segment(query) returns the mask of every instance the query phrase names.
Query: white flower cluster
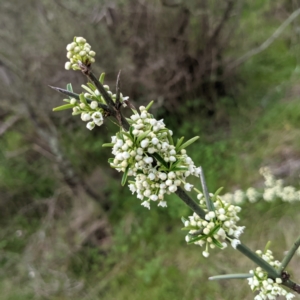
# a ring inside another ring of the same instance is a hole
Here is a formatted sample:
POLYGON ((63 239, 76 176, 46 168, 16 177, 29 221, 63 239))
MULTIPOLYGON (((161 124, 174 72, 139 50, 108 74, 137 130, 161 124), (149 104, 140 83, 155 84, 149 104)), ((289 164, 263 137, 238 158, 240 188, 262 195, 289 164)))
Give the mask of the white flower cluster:
MULTIPOLYGON (((253 277, 247 279, 251 289, 254 291, 260 291, 258 295, 255 296, 254 300, 276 299, 279 295, 283 296, 288 300, 289 300, 295 297, 295 295, 286 291, 281 285, 283 279, 277 278, 274 280, 268 277, 268 273, 261 268, 257 267, 254 272, 252 269, 249 273, 253 275, 253 277)), ((278 260, 274 260, 272 253, 272 251, 268 250, 264 253, 260 250, 255 252, 260 256, 272 266, 276 268, 280 267, 280 263, 278 260)))
POLYGON ((256 203, 260 198, 268 202, 274 201, 276 199, 280 199, 285 202, 290 202, 300 201, 300 191, 295 188, 296 187, 290 186, 283 186, 283 180, 276 180, 268 168, 260 168, 260 172, 265 179, 264 183, 265 187, 263 191, 261 192, 252 187, 248 188, 245 192, 241 190, 236 190, 233 194, 229 193, 222 195, 222 198, 228 202, 240 205, 247 199, 250 203, 256 203))
POLYGON ((94 57, 96 54, 95 52, 91 50, 91 46, 85 41, 87 40, 82 37, 74 37, 74 41, 72 43, 68 44, 66 48, 68 52, 67 53, 67 57, 69 61, 65 63, 65 69, 69 70, 71 69, 76 70, 80 70, 80 68, 78 64, 78 62, 80 62, 86 65, 89 65, 95 61, 94 57))
POLYGON ((130 182, 129 187, 133 194, 136 193, 138 198, 142 200, 142 205, 149 209, 151 201, 158 202, 158 206, 166 207, 167 203, 164 199, 164 195, 174 193, 182 183, 187 191, 191 191, 194 186, 186 182, 186 178, 190 175, 199 176, 200 169, 196 167, 194 163, 179 143, 176 147, 173 143, 172 131, 167 129, 163 120, 157 120, 149 113, 145 107, 141 106, 139 114, 136 110, 129 121, 131 126, 129 132, 122 130, 112 137, 112 143, 107 145, 114 147, 112 152, 116 158, 110 160, 110 165, 118 171, 124 172, 125 180, 127 176, 133 176, 134 180, 130 182))
POLYGON ((233 248, 236 248, 240 242, 239 238, 245 227, 243 226, 237 226, 236 224, 240 219, 237 215, 241 210, 241 208, 226 202, 219 196, 210 194, 212 200, 216 211, 208 211, 205 201, 202 194, 198 194, 197 198, 200 200, 200 206, 206 213, 205 220, 201 219, 195 212, 192 216, 189 216, 189 220, 183 219, 184 223, 184 230, 189 230, 189 232, 186 236, 186 240, 189 244, 193 243, 200 246, 205 246, 206 250, 202 253, 204 257, 208 257, 209 255, 208 249, 217 247, 224 249, 227 245, 225 241, 229 239, 233 248))

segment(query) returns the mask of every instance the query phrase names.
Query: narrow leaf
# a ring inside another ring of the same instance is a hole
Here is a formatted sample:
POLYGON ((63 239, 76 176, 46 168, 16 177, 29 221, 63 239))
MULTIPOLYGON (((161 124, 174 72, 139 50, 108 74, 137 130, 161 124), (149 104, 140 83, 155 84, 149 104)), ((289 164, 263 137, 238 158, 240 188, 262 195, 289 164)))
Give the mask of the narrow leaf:
POLYGON ((72 104, 65 104, 67 105, 58 106, 60 107, 53 108, 53 111, 60 111, 73 108, 75 106, 72 104))
POLYGON ((73 92, 72 84, 70 83, 68 83, 66 87, 69 92, 73 92))
POLYGON ((184 231, 185 230, 191 231, 189 230, 196 230, 199 228, 195 226, 187 226, 180 229, 184 231))
POLYGON ((179 151, 187 147, 193 143, 198 139, 199 139, 199 136, 197 136, 189 140, 179 147, 178 150, 179 151))
POLYGON ((173 167, 172 166, 171 171, 187 171, 190 169, 186 167, 175 167, 177 166, 173 167))
POLYGON ((104 84, 105 74, 106 73, 102 73, 99 78, 99 82, 103 85, 104 84))
POLYGON ((130 166, 127 166, 124 173, 123 172, 122 182, 121 180, 121 185, 124 186, 126 184, 127 178, 129 167, 130 166))
POLYGON ((88 105, 86 98, 85 98, 83 93, 82 92, 79 96, 81 102, 85 104, 86 105, 88 105))
POLYGON ((218 275, 209 277, 209 280, 214 280, 231 279, 242 279, 249 278, 253 277, 253 274, 245 273, 242 273, 238 274, 232 274, 218 275))
POLYGON ((152 100, 146 107, 145 109, 148 111, 151 107, 153 105, 154 101, 152 100))
POLYGON ((147 136, 148 136, 151 131, 152 130, 148 130, 144 132, 138 137, 137 141, 138 143, 142 140, 147 136))
POLYGON ((131 135, 131 134, 127 132, 123 132, 123 135, 127 136, 130 140, 134 141, 134 139, 131 135))
POLYGON ((112 143, 106 143, 101 146, 103 147, 112 147, 115 145, 112 143))
POLYGON ((184 225, 186 221, 188 221, 186 218, 182 217, 181 216, 181 220, 184 225))
POLYGON ((168 168, 168 166, 167 162, 165 162, 163 158, 157 153, 155 153, 151 154, 151 155, 164 166, 167 168, 168 168))
POLYGON ((93 91, 97 90, 96 89, 94 85, 92 83, 88 82, 87 84, 89 88, 93 91))
POLYGON ((175 146, 176 152, 178 152, 178 150, 182 143, 184 139, 184 137, 181 137, 181 138, 177 140, 176 147, 175 146))
POLYGON ((170 145, 174 145, 174 142, 172 137, 168 129, 167 136, 168 140, 170 145))
POLYGON ((206 238, 206 235, 200 235, 202 236, 198 236, 196 237, 191 239, 188 243, 189 244, 191 244, 197 241, 202 240, 206 238))
POLYGON ((93 95, 94 94, 92 90, 88 87, 85 85, 81 85, 82 88, 86 90, 89 94, 93 95))
POLYGON ((216 239, 214 238, 212 238, 212 242, 220 249, 223 249, 224 248, 223 244, 216 239))

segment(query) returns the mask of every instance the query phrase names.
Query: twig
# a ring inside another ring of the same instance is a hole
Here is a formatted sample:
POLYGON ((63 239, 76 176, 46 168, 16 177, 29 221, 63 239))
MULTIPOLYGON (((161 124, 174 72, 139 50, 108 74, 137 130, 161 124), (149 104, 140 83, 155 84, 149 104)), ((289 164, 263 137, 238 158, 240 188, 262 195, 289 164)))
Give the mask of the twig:
POLYGON ((200 167, 200 179, 204 196, 205 198, 207 207, 209 211, 215 211, 214 205, 210 198, 206 183, 202 167, 200 167))
POLYGON ((2 136, 13 124, 17 122, 20 118, 19 116, 13 116, 10 118, 5 122, 1 125, 0 130, 0 136, 2 136))
POLYGON ((288 252, 282 261, 279 269, 281 273, 283 271, 287 266, 291 260, 298 248, 299 248, 300 244, 300 235, 294 243, 292 247, 288 252))
POLYGON ((178 187, 177 191, 175 192, 181 200, 193 210, 200 218, 205 219, 205 215, 206 215, 205 211, 191 198, 189 197, 181 187, 178 187))
POLYGON ((228 72, 237 67, 246 61, 253 56, 267 49, 282 33, 289 24, 296 18, 300 15, 300 8, 299 8, 290 15, 275 31, 266 41, 259 46, 251 50, 233 62, 228 65, 227 70, 228 72))

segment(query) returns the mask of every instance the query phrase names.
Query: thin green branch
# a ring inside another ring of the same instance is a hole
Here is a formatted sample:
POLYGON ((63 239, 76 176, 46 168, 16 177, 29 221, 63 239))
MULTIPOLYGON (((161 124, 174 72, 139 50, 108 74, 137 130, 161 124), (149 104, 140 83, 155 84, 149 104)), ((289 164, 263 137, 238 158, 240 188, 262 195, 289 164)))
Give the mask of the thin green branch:
POLYGON ((206 204, 209 211, 215 211, 214 205, 211 199, 210 198, 208 190, 205 179, 202 167, 200 167, 200 179, 204 196, 206 201, 206 204))
POLYGON ((296 282, 291 281, 293 280, 287 279, 289 280, 283 281, 282 285, 283 285, 291 289, 297 293, 300 294, 300 285, 295 283, 296 282))
POLYGON ((299 248, 300 244, 300 235, 295 242, 282 261, 279 269, 280 273, 285 269, 293 257, 298 248, 299 248))
POLYGON ((236 249, 244 255, 267 272, 271 278, 277 278, 281 277, 279 273, 277 272, 275 268, 274 268, 268 263, 259 256, 245 245, 241 243, 236 246, 236 249))
POLYGON ((200 218, 205 219, 205 216, 206 214, 204 210, 190 197, 189 197, 181 187, 178 187, 177 191, 175 192, 179 198, 197 214, 200 218))

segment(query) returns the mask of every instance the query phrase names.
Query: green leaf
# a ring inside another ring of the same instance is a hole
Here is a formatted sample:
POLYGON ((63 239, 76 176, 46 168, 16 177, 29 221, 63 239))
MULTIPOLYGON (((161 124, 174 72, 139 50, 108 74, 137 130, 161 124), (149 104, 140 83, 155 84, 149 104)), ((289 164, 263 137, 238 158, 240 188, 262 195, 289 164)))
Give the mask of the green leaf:
POLYGON ((133 120, 129 118, 125 118, 129 124, 133 124, 135 122, 133 120))
POLYGON ((124 174, 123 172, 122 182, 121 180, 121 185, 124 186, 126 184, 127 178, 129 168, 129 164, 126 168, 124 174))
POLYGON ((137 141, 138 143, 144 139, 144 138, 148 136, 151 131, 152 130, 148 130, 144 132, 137 138, 137 141))
POLYGON ((209 234, 209 236, 214 236, 218 231, 221 227, 221 225, 217 225, 209 234))
POLYGON ((165 162, 163 158, 157 153, 155 153, 151 154, 151 155, 164 166, 167 168, 169 167, 167 163, 168 162, 165 162))
POLYGON ((63 99, 64 102, 70 103, 70 100, 68 99, 63 99))
POLYGON ((82 88, 86 90, 89 94, 93 95, 94 94, 93 90, 92 90, 88 87, 85 85, 81 85, 82 88))
POLYGON ((88 82, 87 84, 89 88, 93 91, 97 90, 96 89, 96 88, 92 83, 88 82))
POLYGON ((114 158, 109 158, 108 161, 108 163, 113 163, 114 162, 114 158))
POLYGON ((129 134, 131 133, 125 132, 123 130, 123 135, 127 136, 131 141, 134 141, 134 138, 129 134))
POLYGON ((192 144, 193 143, 198 139, 199 139, 199 136, 197 136, 189 140, 179 147, 178 151, 180 151, 185 148, 192 144))
POLYGON ((133 126, 130 126, 129 130, 131 137, 132 135, 133 141, 134 139, 133 130, 134 130, 133 126))
POLYGON ((66 87, 69 92, 73 92, 72 84, 70 83, 68 83, 66 87))
POLYGON ((83 93, 82 92, 79 96, 80 101, 86 105, 88 106, 87 100, 85 98, 83 93))
POLYGON ((58 106, 60 107, 53 108, 53 111, 60 111, 73 108, 75 106, 72 104, 65 104, 67 105, 58 106))
POLYGON ((81 111, 76 111, 78 112, 72 112, 73 117, 74 116, 78 115, 82 113, 81 111))
POLYGON ((191 239, 188 243, 189 244, 191 244, 197 241, 202 240, 206 238, 206 235, 202 235, 191 239))
POLYGON ((174 142, 172 137, 168 129, 167 136, 168 140, 170 144, 170 145, 174 145, 174 142))
POLYGON ((214 194, 211 200, 214 202, 216 201, 218 196, 223 189, 223 187, 220 187, 214 194))
POLYGON ((175 167, 177 166, 173 167, 169 170, 174 171, 187 171, 190 169, 186 167, 175 167))
POLYGON ((151 107, 153 105, 154 101, 152 100, 146 107, 145 109, 148 111, 151 107))
POLYGON ((212 241, 219 249, 223 249, 224 247, 221 242, 220 243, 217 239, 213 238, 212 237, 212 241))
POLYGON ((106 143, 101 146, 103 147, 112 147, 115 145, 112 143, 106 143))
MULTIPOLYGON (((184 162, 184 159, 177 159, 172 165, 172 167, 176 167, 175 166, 181 167, 181 166, 178 166, 178 165, 183 162, 184 162)), ((183 165, 182 168, 183 167, 184 167, 183 165)))
POLYGON ((209 277, 209 280, 214 280, 231 279, 244 279, 253 277, 253 274, 245 273, 241 273, 239 274, 230 274, 218 275, 209 277))
POLYGON ((198 230, 198 227, 194 226, 187 226, 180 229, 184 231, 185 230, 191 231, 189 230, 198 230))
POLYGON ((181 138, 177 140, 176 147, 175 146, 176 152, 178 152, 178 150, 182 143, 184 139, 184 137, 181 137, 181 138))
POLYGON ((184 225, 186 221, 187 221, 189 220, 183 217, 181 217, 181 220, 184 225))
POLYGON ((103 85, 104 83, 105 73, 102 73, 99 78, 99 82, 103 85))

